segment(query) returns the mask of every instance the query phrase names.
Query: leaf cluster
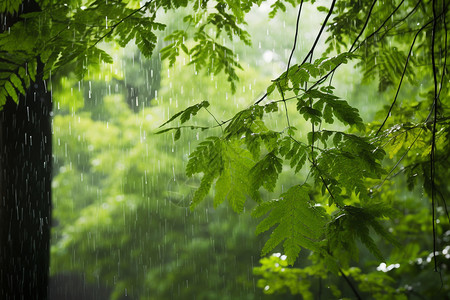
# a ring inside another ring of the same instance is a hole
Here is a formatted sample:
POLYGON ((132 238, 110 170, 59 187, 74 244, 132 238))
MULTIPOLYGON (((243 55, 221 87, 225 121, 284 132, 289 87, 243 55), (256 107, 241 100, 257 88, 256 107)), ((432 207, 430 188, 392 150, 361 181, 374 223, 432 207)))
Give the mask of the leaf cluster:
POLYGON ((215 181, 216 194, 214 198, 214 205, 217 206, 226 200, 235 212, 243 212, 246 196, 255 197, 256 192, 250 184, 249 172, 253 162, 252 158, 249 152, 241 147, 238 142, 232 142, 216 137, 212 137, 200 143, 196 150, 190 154, 189 161, 186 167, 186 175, 189 177, 197 173, 203 173, 199 188, 196 190, 191 203, 191 209, 196 206, 207 196, 212 185, 215 181))
POLYGON ((298 185, 290 188, 287 192, 282 194, 280 199, 265 202, 258 206, 251 214, 255 217, 261 217, 268 213, 270 214, 257 226, 256 233, 259 234, 268 230, 274 226, 276 226, 262 250, 262 255, 266 255, 275 248, 278 244, 283 243, 284 250, 287 256, 287 261, 291 266, 295 262, 301 249, 304 248, 314 251, 321 251, 320 244, 324 233, 327 216, 325 212, 320 206, 316 206, 309 196, 309 188, 305 185, 302 186, 298 185))
POLYGON ((380 260, 384 262, 384 258, 379 248, 371 236, 371 230, 375 231, 379 236, 393 244, 399 247, 399 244, 395 237, 387 230, 383 226, 378 219, 395 216, 396 212, 390 207, 384 204, 378 203, 370 204, 364 207, 349 206, 345 206, 335 213, 332 219, 327 225, 327 234, 329 251, 334 254, 335 257, 339 257, 342 262, 347 266, 350 259, 358 260, 358 255, 359 251, 356 243, 356 239, 362 242, 372 254, 380 260))
POLYGON ((316 80, 314 83, 322 81, 341 64, 346 64, 350 60, 356 57, 354 54, 347 52, 343 52, 336 56, 327 58, 328 57, 323 57, 316 59, 313 63, 309 62, 305 62, 291 66, 287 71, 283 73, 276 79, 273 82, 267 89, 267 97, 276 89, 280 92, 293 91, 297 96, 302 92, 307 92, 306 84, 310 83, 312 80, 316 80))

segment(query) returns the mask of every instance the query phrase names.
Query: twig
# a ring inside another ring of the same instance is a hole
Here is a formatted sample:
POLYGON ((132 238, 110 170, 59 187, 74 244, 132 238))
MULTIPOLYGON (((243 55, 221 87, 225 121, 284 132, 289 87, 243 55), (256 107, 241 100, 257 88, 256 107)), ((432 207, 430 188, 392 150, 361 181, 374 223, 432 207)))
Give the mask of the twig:
POLYGON ((295 51, 297 42, 299 28, 299 24, 300 18, 303 2, 303 0, 302 0, 300 4, 300 6, 298 12, 296 24, 296 30, 295 34, 294 43, 288 62, 286 70, 286 80, 288 76, 289 67, 290 67, 291 60, 295 51))
POLYGON ((344 279, 345 279, 346 283, 349 285, 354 294, 356 298, 360 300, 362 299, 355 287, 351 282, 347 276, 346 276, 342 270, 343 269, 339 269, 339 271, 344 279))
POLYGON ((223 128, 221 123, 219 123, 219 122, 216 118, 207 108, 208 107, 204 107, 205 110, 213 117, 215 121, 220 127, 223 133, 223 128))
MULTIPOLYGON (((382 24, 373 32, 368 36, 360 43, 358 45, 354 50, 354 51, 358 49, 359 47, 377 34, 392 17, 397 11, 404 2, 404 0, 402 0, 398 6, 390 13, 388 17, 386 17, 382 24)), ((359 36, 358 37, 354 42, 349 52, 351 52, 351 50, 355 44, 359 36)), ((368 18, 364 27, 364 28, 367 26, 368 18)), ((417 6, 422 0, 418 0, 420 1, 415 5, 417 6)), ((413 11, 416 9, 414 8, 412 11, 413 11)))
POLYGON ((111 26, 111 30, 110 30, 102 36, 92 45, 91 44, 90 48, 96 47, 95 46, 106 37, 109 35, 111 35, 115 28, 123 22, 145 8, 153 2, 151 0, 143 5, 138 9, 135 10, 125 17, 113 25, 111 26))
POLYGON ((389 117, 398 97, 402 84, 407 68, 412 52, 415 43, 418 36, 421 32, 421 31, 434 21, 432 20, 428 22, 419 29, 414 37, 413 41, 410 47, 409 51, 400 80, 398 85, 394 99, 383 122, 377 131, 375 135, 377 137, 381 130, 384 126, 386 122, 389 117))
POLYGON ((328 20, 332 14, 336 1, 337 0, 333 0, 328 13, 322 25, 310 50, 307 54, 302 63, 300 64, 302 65, 312 56, 316 46, 327 24, 328 20))
MULTIPOLYGON (((352 52, 352 50, 358 40, 363 33, 367 26, 372 13, 372 11, 375 5, 378 0, 374 0, 371 7, 370 8, 368 13, 367 16, 366 20, 360 32, 354 41, 350 48, 349 52, 352 52)), ((402 4, 404 0, 401 1, 402 4)))
POLYGON ((406 156, 409 152, 410 150, 416 142, 423 130, 422 127, 421 129, 416 137, 413 141, 409 146, 405 152, 397 162, 391 169, 382 182, 375 186, 374 189, 376 189, 380 188, 389 177, 392 173, 398 166, 400 163, 406 156))
POLYGON ((436 8, 436 1, 434 0, 432 1, 433 17, 433 25, 431 41, 431 53, 432 67, 434 87, 434 97, 433 101, 434 111, 434 117, 433 124, 431 145, 430 158, 430 171, 431 189, 432 211, 432 220, 433 242, 433 249, 434 271, 437 272, 436 243, 435 213, 435 159, 436 137, 436 126, 438 106, 437 100, 438 96, 438 89, 437 74, 435 57, 434 50, 435 52, 436 25, 437 21, 436 8))

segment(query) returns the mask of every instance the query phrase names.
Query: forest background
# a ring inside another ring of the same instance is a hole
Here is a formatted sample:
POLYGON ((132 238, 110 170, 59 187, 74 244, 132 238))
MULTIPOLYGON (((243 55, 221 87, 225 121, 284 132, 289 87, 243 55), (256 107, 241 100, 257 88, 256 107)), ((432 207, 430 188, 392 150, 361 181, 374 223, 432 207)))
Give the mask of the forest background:
MULTIPOLYGON (((58 73, 47 77, 53 100, 53 219, 51 261, 52 288, 49 297, 121 298, 158 299, 258 299, 301 294, 303 298, 425 298, 449 295, 447 268, 450 256, 448 216, 445 200, 449 192, 448 179, 447 54, 446 3, 441 1, 388 3, 373 1, 336 5, 335 27, 320 26, 329 15, 329 3, 296 3, 284 12, 282 2, 276 1, 272 5, 262 4, 246 16, 248 34, 236 33, 244 42, 229 41, 230 36, 220 38, 235 54, 215 61, 195 56, 196 45, 206 41, 197 35, 192 41, 182 34, 188 23, 204 19, 182 21, 182 16, 196 16, 191 7, 161 14, 159 22, 167 24, 163 36, 178 30, 165 41, 155 42, 156 51, 146 59, 138 49, 130 45, 123 49, 113 44, 102 44, 88 57, 98 57, 96 66, 71 62, 80 52, 63 63, 57 57, 58 73), (433 33, 440 32, 438 50, 433 49, 433 33), (420 24, 423 15, 443 22, 420 24), (361 33, 366 45, 349 43, 361 33), (296 24, 297 8, 304 5, 300 25, 296 24), (348 49, 363 48, 364 53, 339 50, 339 43, 348 49), (330 32, 314 44, 323 27, 330 32), (216 184, 211 196, 203 186, 216 184), (281 230, 263 233, 278 223, 281 230), (169 119, 173 122, 165 129, 158 128, 169 119), (419 40, 413 55, 411 42, 419 40), (349 16, 361 17, 351 25, 349 16), (211 71, 214 63, 225 68, 211 71), (250 36, 253 42, 251 48, 245 45, 250 36), (260 218, 273 209, 266 221, 260 218), (261 187, 265 188, 261 195, 254 193, 261 187), (297 52, 291 58, 293 44, 297 52), (332 58, 315 60, 323 55, 332 58), (374 29, 381 37, 371 35, 374 29)), ((3 96, 10 101, 26 82, 19 83, 10 74, 3 82, 3 96)), ((205 5, 211 37, 220 23, 210 15, 217 10, 223 17, 220 6, 205 5)), ((139 3, 129 2, 129 9, 139 9, 139 3)))

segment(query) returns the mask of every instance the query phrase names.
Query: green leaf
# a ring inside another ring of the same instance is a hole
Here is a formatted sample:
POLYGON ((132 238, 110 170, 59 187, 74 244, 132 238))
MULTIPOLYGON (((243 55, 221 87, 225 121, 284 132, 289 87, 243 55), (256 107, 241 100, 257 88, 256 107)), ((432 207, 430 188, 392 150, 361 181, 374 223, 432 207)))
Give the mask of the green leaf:
POLYGON ((0 109, 2 109, 2 108, 6 102, 7 98, 7 93, 6 89, 0 89, 0 109))
POLYGON ((270 152, 262 159, 253 166, 249 173, 252 189, 257 190, 262 186, 269 191, 273 192, 277 182, 279 173, 281 173, 282 169, 282 159, 278 158, 273 152, 270 152))
POLYGON ((27 65, 27 70, 30 77, 33 82, 36 80, 37 66, 37 62, 34 58, 34 60, 29 61, 27 65))
POLYGON ((227 138, 235 137, 240 138, 243 133, 244 135, 253 124, 255 120, 260 120, 264 113, 264 108, 258 105, 254 105, 246 109, 241 111, 234 116, 227 127, 224 129, 227 138))
POLYGON ((256 233, 259 234, 266 231, 275 226, 276 226, 262 250, 262 255, 266 255, 278 245, 282 243, 289 264, 293 265, 297 258, 302 247, 314 251, 321 251, 320 243, 324 235, 325 225, 327 220, 325 212, 320 207, 316 207, 308 195, 309 187, 305 185, 297 185, 290 188, 286 193, 282 194, 280 199, 262 203, 251 212, 254 217, 259 217, 269 213, 269 215, 257 225, 256 233))
POLYGON ((195 150, 189 157, 189 160, 186 167, 186 175, 190 177, 195 174, 203 172, 203 176, 199 187, 195 192, 191 204, 191 209, 193 209, 207 196, 214 181, 222 172, 224 165, 222 154, 223 140, 216 137, 211 137, 199 144, 195 150))
POLYGON ((216 207, 221 204, 226 199, 235 212, 240 213, 243 211, 247 195, 255 197, 257 192, 250 189, 250 180, 249 171, 253 163, 253 161, 249 151, 241 148, 237 142, 233 142, 225 141, 223 144, 222 156, 223 164, 223 169, 216 183, 214 206, 216 207))
POLYGON ((266 92, 268 96, 275 90, 276 84, 277 83, 274 83, 272 84, 267 87, 267 91, 266 92))
POLYGON ((194 151, 190 154, 188 162, 186 166, 186 175, 190 178, 193 174, 204 172, 205 170, 209 173, 210 172, 216 172, 216 170, 218 175, 223 168, 222 153, 222 140, 217 137, 209 137, 204 141, 200 143, 194 151), (211 166, 212 167, 210 171, 206 170, 211 166))
POLYGON ((19 90, 20 93, 24 95, 25 94, 25 90, 20 79, 16 74, 12 73, 10 77, 10 80, 11 82, 17 90, 19 90))
POLYGON ((391 216, 396 212, 393 212, 392 208, 380 203, 375 203, 366 207, 344 206, 340 211, 336 213, 335 217, 328 225, 328 234, 331 249, 337 250, 339 247, 343 250, 349 250, 349 244, 352 249, 354 259, 357 260, 357 251, 355 243, 355 238, 358 238, 377 259, 384 261, 383 255, 370 234, 370 228, 374 229, 377 234, 399 247, 399 244, 395 237, 385 229, 377 219, 387 216, 391 216))
POLYGON ((17 103, 18 101, 18 96, 16 91, 12 85, 9 81, 6 81, 4 87, 7 92, 12 99, 17 103))
POLYGON ((178 128, 175 133, 174 137, 174 141, 177 141, 181 136, 181 132, 180 128, 178 128))
POLYGON ((313 90, 306 91, 298 101, 297 108, 301 114, 303 114, 306 120, 310 118, 316 122, 319 123, 322 117, 326 122, 330 124, 334 123, 333 116, 346 125, 354 125, 362 130, 364 127, 362 118, 361 118, 357 109, 351 106, 344 100, 339 99, 338 97, 330 93, 333 90, 327 89, 327 92, 323 92, 318 89, 311 89, 313 90), (313 108, 307 108, 306 103, 310 103, 314 101, 313 108))
POLYGON ((181 116, 180 119, 181 123, 185 123, 187 121, 192 117, 190 116, 196 115, 201 108, 206 108, 210 105, 208 101, 202 101, 202 102, 191 106, 182 111, 178 112, 174 115, 167 121, 158 127, 162 127, 172 121, 181 116))
MULTIPOLYGON (((334 194, 335 198, 344 190, 348 198, 354 193, 363 199, 368 199, 369 195, 369 188, 366 178, 380 178, 385 172, 380 163, 385 154, 383 150, 368 142, 367 138, 360 137, 355 135, 338 132, 341 137, 336 139, 337 147, 325 149, 317 156, 316 163, 316 167, 312 169, 313 173, 318 183, 324 179, 328 182, 328 186, 334 194)), ((332 136, 330 131, 314 132, 314 140, 320 139, 324 142, 332 136)))

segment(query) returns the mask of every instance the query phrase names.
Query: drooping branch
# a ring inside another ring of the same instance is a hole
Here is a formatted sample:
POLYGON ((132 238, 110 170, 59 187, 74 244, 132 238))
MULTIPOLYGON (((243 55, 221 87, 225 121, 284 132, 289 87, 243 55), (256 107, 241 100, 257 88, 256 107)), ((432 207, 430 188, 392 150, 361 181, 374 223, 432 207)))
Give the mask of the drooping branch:
MULTIPOLYGON (((287 64, 285 80, 287 81, 288 79, 288 74, 291 61, 292 58, 296 48, 297 41, 299 29, 299 23, 303 4, 303 0, 302 0, 299 7, 296 23, 296 28, 293 47, 287 64)), ((283 100, 286 117, 288 128, 290 128, 291 127, 289 117, 288 110, 286 102, 284 95, 284 92, 278 81, 279 88, 281 92, 281 95, 283 100)))
POLYGON ((103 35, 92 45, 89 47, 91 48, 95 47, 98 43, 105 39, 107 36, 111 35, 117 26, 118 26, 126 20, 134 15, 139 12, 148 7, 152 2, 153 1, 148 1, 150 2, 147 2, 139 8, 133 11, 129 14, 123 18, 113 25, 112 25, 110 30, 103 35))
POLYGON ((288 71, 290 66, 291 60, 295 51, 297 42, 298 35, 299 29, 299 25, 300 17, 302 9, 303 4, 303 0, 302 0, 299 7, 296 23, 296 29, 294 38, 294 42, 292 50, 290 56, 288 60, 286 71, 286 80, 288 76, 288 71))
POLYGON ((436 31, 437 20, 436 7, 436 1, 434 0, 432 2, 433 18, 433 25, 431 41, 431 57, 433 78, 434 88, 434 96, 433 103, 434 115, 432 131, 431 147, 430 156, 430 171, 431 189, 432 211, 432 223, 433 245, 433 251, 434 269, 437 273, 436 243, 435 212, 435 197, 436 193, 435 180, 435 164, 436 160, 435 156, 436 144, 436 128, 438 105, 438 88, 437 73, 435 55, 436 31))
MULTIPOLYGON (((366 21, 365 22, 357 37, 355 39, 349 50, 349 52, 352 52, 352 50, 356 44, 358 40, 361 36, 365 30, 367 26, 372 13, 374 7, 377 2, 377 0, 374 0, 371 6, 367 15, 366 21)), ((401 1, 402 4, 404 0, 401 1)))
POLYGON ((345 279, 346 282, 349 286, 357 299, 361 300, 362 299, 355 287, 350 280, 344 273, 340 268, 339 271, 344 279, 345 279))
POLYGON ((333 2, 332 2, 328 13, 324 20, 323 24, 322 25, 310 50, 305 57, 301 64, 302 65, 310 59, 312 58, 314 50, 317 45, 324 30, 328 22, 328 20, 331 16, 333 12, 336 1, 337 0, 333 0, 333 2))
POLYGON ((378 136, 381 130, 384 126, 387 120, 391 114, 393 107, 394 107, 398 97, 402 84, 408 65, 417 38, 422 31, 424 29, 434 21, 432 20, 428 22, 419 29, 415 35, 411 44, 406 60, 400 80, 398 85, 394 99, 392 102, 387 114, 385 118, 374 136, 378 136))

